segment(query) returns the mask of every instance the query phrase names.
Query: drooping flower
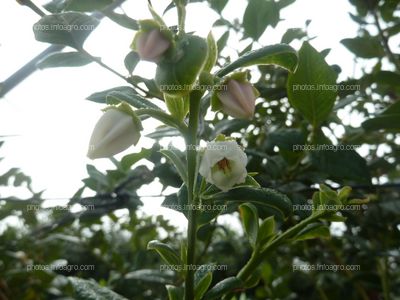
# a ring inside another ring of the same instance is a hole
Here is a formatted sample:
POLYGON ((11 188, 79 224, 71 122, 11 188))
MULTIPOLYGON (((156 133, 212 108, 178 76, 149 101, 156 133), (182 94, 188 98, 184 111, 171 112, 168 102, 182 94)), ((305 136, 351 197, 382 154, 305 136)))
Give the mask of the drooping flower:
POLYGON ((217 141, 209 142, 205 151, 200 165, 199 172, 209 183, 213 184, 223 191, 225 192, 232 188, 236 184, 243 183, 247 175, 246 165, 247 163, 247 156, 235 141, 231 140, 226 140, 224 141, 217 141))
POLYGON ((95 126, 89 142, 89 149, 87 155, 90 159, 93 159, 110 157, 123 151, 130 147, 132 145, 136 145, 140 138, 140 131, 142 130, 142 126, 140 120, 134 113, 128 104, 123 103, 118 106, 113 106, 106 108, 104 113, 95 126))
POLYGON ((250 82, 245 81, 241 82, 235 79, 229 79, 226 83, 226 90, 218 92, 217 96, 221 102, 222 107, 222 111, 231 116, 236 118, 249 119, 254 115, 255 107, 255 102, 258 95, 253 86, 250 82))
POLYGON ((153 62, 158 63, 171 45, 170 41, 160 32, 160 29, 153 29, 145 33, 144 31, 138 33, 137 38, 135 38, 135 48, 138 54, 141 59, 153 62))

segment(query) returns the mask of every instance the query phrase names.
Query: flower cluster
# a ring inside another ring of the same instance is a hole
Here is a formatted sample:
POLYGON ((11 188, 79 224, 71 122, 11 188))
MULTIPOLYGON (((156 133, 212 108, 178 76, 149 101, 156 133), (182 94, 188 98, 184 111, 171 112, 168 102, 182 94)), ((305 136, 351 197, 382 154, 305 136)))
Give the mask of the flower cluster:
MULTIPOLYGON (((209 84, 214 87, 211 92, 211 106, 214 111, 221 111, 234 118, 249 119, 254 116, 256 99, 260 95, 248 79, 248 72, 238 72, 223 78, 209 74, 214 65, 217 57, 216 47, 209 46, 210 41, 191 34, 171 32, 160 17, 153 15, 155 19, 139 21, 140 29, 136 34, 131 45, 132 49, 137 52, 140 59, 152 62, 157 64, 155 81, 160 90, 164 95, 166 105, 172 117, 179 122, 184 122, 188 110, 191 92, 197 91, 196 85, 209 84), (161 88, 162 87, 177 86, 185 88, 177 89, 161 88)), ((128 104, 122 103, 118 106, 109 106, 94 128, 90 141, 88 157, 92 159, 109 157, 121 152, 138 143, 142 126, 140 120, 128 104)), ((247 175, 246 167, 247 161, 246 154, 234 140, 220 137, 208 144, 207 149, 200 153, 202 157, 199 172, 207 182, 214 185, 223 191, 227 191, 237 184, 243 183, 247 175), (221 149, 217 151, 212 149, 221 149)))

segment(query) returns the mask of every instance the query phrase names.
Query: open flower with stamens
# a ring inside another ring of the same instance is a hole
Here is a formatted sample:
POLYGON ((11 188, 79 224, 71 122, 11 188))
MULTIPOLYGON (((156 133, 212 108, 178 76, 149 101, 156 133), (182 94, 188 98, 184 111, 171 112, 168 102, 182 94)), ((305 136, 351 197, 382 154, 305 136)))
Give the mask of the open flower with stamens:
POLYGON ((213 141, 208 143, 200 165, 199 172, 205 179, 209 183, 213 184, 223 191, 225 192, 231 189, 236 184, 243 183, 247 175, 246 165, 247 163, 247 156, 237 143, 232 140, 225 140, 223 141, 213 141))

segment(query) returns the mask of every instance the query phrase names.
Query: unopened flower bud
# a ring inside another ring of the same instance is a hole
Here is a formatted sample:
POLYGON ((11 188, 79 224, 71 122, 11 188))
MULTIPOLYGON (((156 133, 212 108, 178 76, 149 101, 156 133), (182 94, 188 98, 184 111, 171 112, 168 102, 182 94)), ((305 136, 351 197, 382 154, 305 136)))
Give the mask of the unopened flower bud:
POLYGON ((161 33, 159 29, 153 29, 147 32, 139 32, 136 39, 136 43, 135 48, 139 55, 140 59, 158 63, 171 45, 170 41, 161 33))
POLYGON ((222 111, 231 116, 237 118, 245 119, 249 119, 253 117, 255 109, 255 101, 257 97, 257 92, 251 83, 247 82, 248 81, 241 82, 235 79, 229 79, 226 83, 226 90, 217 93, 217 96, 221 103, 222 107, 221 106, 222 111))
POLYGON ((200 165, 199 172, 209 183, 213 184, 220 189, 225 192, 232 188, 235 184, 244 183, 247 175, 246 165, 247 163, 247 156, 235 141, 231 140, 226 140, 224 141, 217 141, 209 142, 205 151, 200 165))
POLYGON ((128 104, 123 103, 116 107, 108 107, 95 126, 89 144, 89 149, 87 155, 90 159, 93 159, 110 157, 123 151, 130 147, 132 145, 136 145, 140 137, 140 132, 142 129, 141 123, 128 104))

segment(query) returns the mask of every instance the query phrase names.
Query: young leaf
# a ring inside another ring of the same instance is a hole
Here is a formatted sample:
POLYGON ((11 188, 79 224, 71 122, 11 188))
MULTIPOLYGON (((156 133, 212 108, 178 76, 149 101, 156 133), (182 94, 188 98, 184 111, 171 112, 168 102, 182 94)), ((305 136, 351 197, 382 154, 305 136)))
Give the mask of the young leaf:
POLYGON ((261 245, 267 241, 273 234, 274 236, 275 228, 275 221, 273 216, 272 216, 263 220, 260 226, 259 227, 257 239, 257 244, 261 244, 261 245))
POLYGON ((53 44, 58 44, 68 46, 77 49, 82 49, 84 43, 86 39, 97 26, 100 22, 95 18, 82 13, 76 12, 65 12, 67 13, 62 13, 44 16, 38 22, 33 25, 33 29, 36 40, 53 44))
POLYGON ((200 269, 196 271, 195 276, 195 290, 194 288, 195 294, 195 300, 201 300, 204 294, 205 294, 209 287, 211 283, 212 279, 212 272, 208 271, 209 272, 204 272, 200 269))
POLYGON ((287 89, 290 104, 297 110, 315 127, 325 120, 331 112, 333 108, 337 93, 334 87, 337 75, 329 65, 325 61, 321 54, 316 51, 308 42, 304 42, 299 54, 299 65, 297 69, 293 74, 289 74, 287 89))
POLYGON ((257 208, 253 205, 250 203, 246 203, 239 206, 239 210, 242 221, 243 226, 251 244, 254 249, 257 241, 257 240, 259 228, 259 224, 257 208))
POLYGON ((158 252, 158 253, 165 262, 173 266, 177 266, 182 265, 182 261, 172 248, 168 245, 164 243, 162 243, 156 240, 155 240, 148 242, 147 249, 150 250, 154 250, 158 252))

